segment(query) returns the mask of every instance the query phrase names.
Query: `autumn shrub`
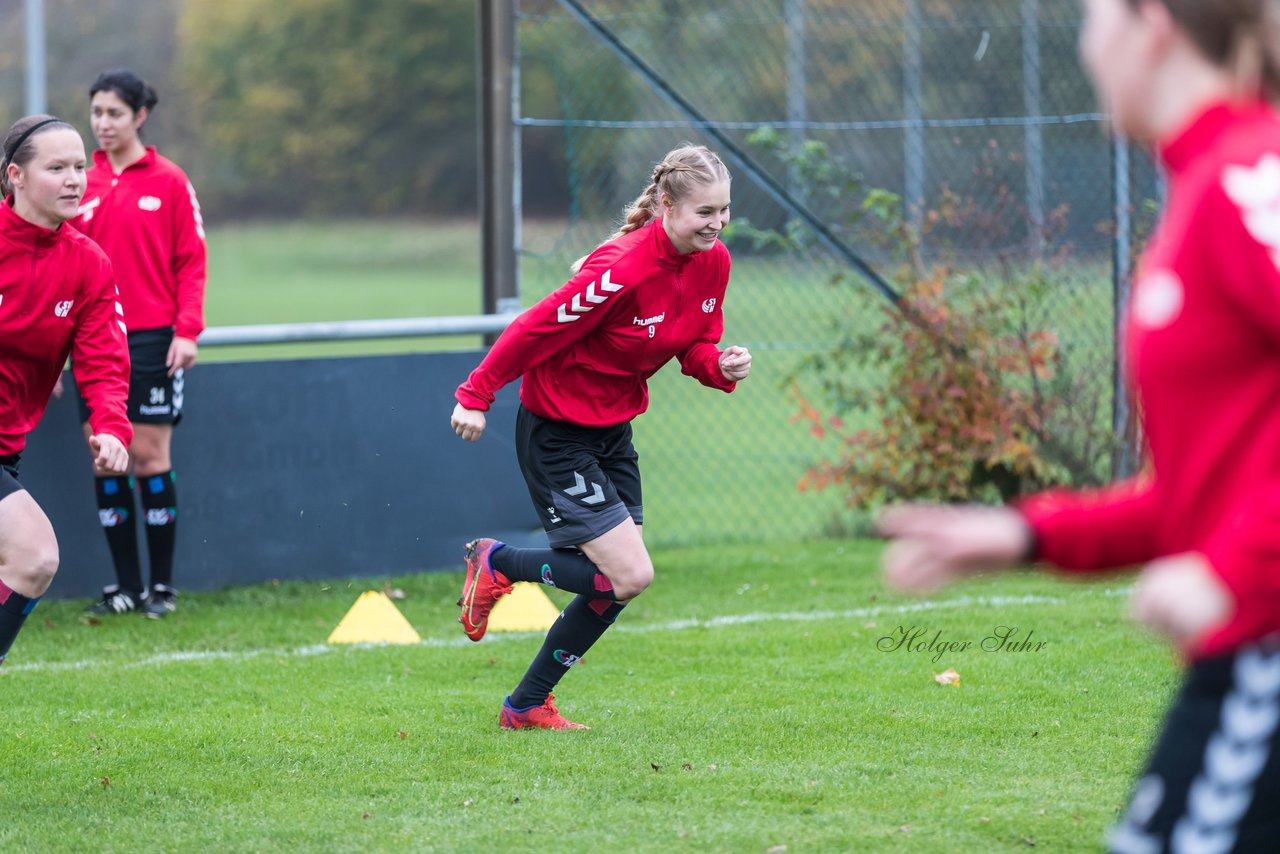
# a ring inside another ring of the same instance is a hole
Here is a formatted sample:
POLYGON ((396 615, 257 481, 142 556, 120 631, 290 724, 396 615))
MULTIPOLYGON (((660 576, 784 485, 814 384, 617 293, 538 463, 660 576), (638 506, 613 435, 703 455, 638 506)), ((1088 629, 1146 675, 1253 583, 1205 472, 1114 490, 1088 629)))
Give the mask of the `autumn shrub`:
MULTIPOLYGON (((786 150, 776 135, 763 134, 754 139, 802 175, 817 176, 815 204, 838 193, 845 207, 838 221, 844 239, 878 251, 886 279, 900 297, 892 303, 847 272, 835 275, 829 285, 848 291, 845 311, 829 320, 829 345, 804 359, 786 384, 796 409, 793 417, 821 441, 822 454, 797 479, 800 491, 840 489, 850 507, 864 510, 894 500, 1005 501, 1027 490, 1060 483, 1091 484, 1106 478, 1113 444, 1109 428, 1111 353, 1083 348, 1059 337, 1051 308, 1071 256, 1063 245, 1040 261, 1017 264, 1004 253, 964 266, 940 251, 926 258, 921 248, 927 235, 940 230, 995 229, 1009 214, 945 191, 932 207, 909 219, 898 195, 865 185, 817 143, 786 150)), ((813 246, 800 227, 764 231, 747 223, 737 226, 758 250, 807 253, 813 246)), ((1053 211, 1047 231, 1065 226, 1066 209, 1053 211)), ((1007 194, 997 192, 994 206, 1010 204, 1007 194)))

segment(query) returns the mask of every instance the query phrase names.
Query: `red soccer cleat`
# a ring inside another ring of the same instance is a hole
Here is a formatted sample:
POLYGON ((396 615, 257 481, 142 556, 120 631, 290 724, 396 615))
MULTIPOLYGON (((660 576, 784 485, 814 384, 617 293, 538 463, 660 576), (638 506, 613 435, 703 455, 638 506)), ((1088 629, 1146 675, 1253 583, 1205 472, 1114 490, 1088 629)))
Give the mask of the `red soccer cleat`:
POLYGON ((462 608, 459 620, 471 641, 480 641, 486 632, 489 613, 498 599, 512 592, 512 583, 501 573, 493 569, 489 560, 492 550, 504 544, 492 538, 479 538, 467 544, 465 556, 466 562, 466 575, 461 597, 457 604, 462 608))
POLYGON ((518 711, 511 707, 509 696, 504 701, 500 716, 500 727, 510 729, 535 728, 558 730, 589 730, 589 726, 569 721, 563 717, 553 703, 554 695, 549 695, 543 704, 523 711, 518 711))

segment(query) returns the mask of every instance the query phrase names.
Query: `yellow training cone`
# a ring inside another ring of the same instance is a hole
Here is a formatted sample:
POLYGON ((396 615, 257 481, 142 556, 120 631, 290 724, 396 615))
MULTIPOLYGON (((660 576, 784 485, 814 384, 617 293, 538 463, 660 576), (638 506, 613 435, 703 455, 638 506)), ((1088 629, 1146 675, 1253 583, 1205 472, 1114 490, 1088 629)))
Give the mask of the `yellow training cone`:
POLYGON ((392 601, 382 591, 369 591, 362 594, 339 623, 328 638, 328 643, 381 643, 412 644, 420 642, 421 638, 392 601))
POLYGON ((499 600, 490 612, 488 626, 489 631, 530 631, 545 630, 551 627, 559 615, 559 610, 541 589, 542 585, 529 582, 516 582, 513 587, 513 591, 499 600))

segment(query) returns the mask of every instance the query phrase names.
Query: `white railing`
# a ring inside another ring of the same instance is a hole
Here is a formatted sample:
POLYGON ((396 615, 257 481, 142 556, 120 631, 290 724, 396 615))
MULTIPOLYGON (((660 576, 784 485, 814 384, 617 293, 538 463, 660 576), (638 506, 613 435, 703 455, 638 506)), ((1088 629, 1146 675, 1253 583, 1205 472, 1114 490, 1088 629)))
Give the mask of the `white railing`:
POLYGON ((500 333, 518 314, 498 314, 494 315, 431 317, 266 324, 215 327, 204 330, 199 339, 200 346, 229 346, 343 340, 358 340, 500 333))

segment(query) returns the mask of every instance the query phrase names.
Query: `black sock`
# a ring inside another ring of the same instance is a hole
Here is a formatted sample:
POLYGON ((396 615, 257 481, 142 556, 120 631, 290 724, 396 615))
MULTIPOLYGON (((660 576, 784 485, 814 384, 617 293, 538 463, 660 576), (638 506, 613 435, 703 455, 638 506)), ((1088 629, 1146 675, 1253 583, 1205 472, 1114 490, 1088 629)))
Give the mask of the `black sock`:
POLYGON ((15 592, 0 580, 0 665, 2 665, 26 618, 38 602, 39 598, 29 598, 15 592))
POLYGON ((132 478, 124 475, 95 478, 96 492, 100 521, 105 533, 113 562, 119 587, 136 598, 141 594, 142 586, 134 501, 132 478))
POLYGON ((504 546, 493 551, 490 557, 490 564, 510 580, 542 583, 568 591, 599 599, 615 600, 616 596, 610 580, 578 549, 523 549, 504 546))
POLYGON ((577 663, 612 624, 625 605, 613 601, 578 595, 564 610, 549 631, 543 645, 518 686, 510 695, 509 702, 512 708, 519 710, 542 704, 555 686, 571 666, 577 663))
POLYGON ((141 478, 140 487, 142 505, 145 511, 145 528, 150 561, 151 583, 171 586, 173 560, 176 538, 176 523, 177 513, 175 479, 172 470, 163 473, 141 478))

